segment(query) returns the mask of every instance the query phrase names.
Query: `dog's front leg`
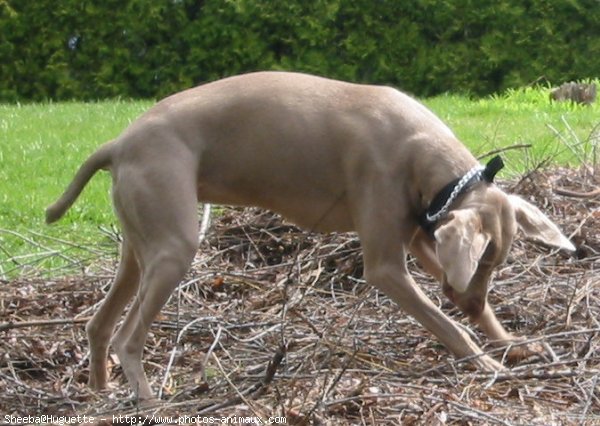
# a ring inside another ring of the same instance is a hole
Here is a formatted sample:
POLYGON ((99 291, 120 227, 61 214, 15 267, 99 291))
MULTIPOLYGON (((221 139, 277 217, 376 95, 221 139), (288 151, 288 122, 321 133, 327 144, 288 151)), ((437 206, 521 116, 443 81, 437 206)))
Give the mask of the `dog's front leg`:
MULTIPOLYGON (((522 338, 517 337, 508 332, 502 325, 497 318, 487 299, 487 283, 482 280, 483 284, 470 288, 463 294, 456 293, 448 284, 443 284, 443 290, 446 296, 466 314, 472 323, 477 324, 495 346, 504 346, 519 342, 522 338)), ((423 268, 441 283, 443 283, 444 273, 442 268, 437 259, 431 238, 419 227, 410 242, 410 252, 416 257, 423 268)), ((511 347, 507 355, 507 360, 512 363, 543 351, 539 345, 516 345, 511 347)))
POLYGON ((512 364, 529 357, 544 352, 543 348, 538 343, 524 344, 518 344, 525 338, 515 336, 506 330, 502 325, 496 316, 487 299, 487 282, 484 280, 475 285, 471 286, 463 293, 458 293, 447 284, 443 284, 443 290, 450 300, 454 302, 469 318, 473 323, 477 324, 482 331, 489 337, 491 343, 495 346, 499 347, 508 346, 508 351, 505 356, 508 362, 512 364))
MULTIPOLYGON (((427 329, 431 332, 458 358, 469 358, 472 363, 479 368, 486 371, 498 371, 503 369, 501 364, 482 352, 475 342, 453 321, 442 312, 422 291, 417 285, 407 270, 405 259, 405 251, 401 243, 387 236, 402 235, 400 231, 396 233, 388 231, 386 234, 370 232, 361 236, 365 266, 365 273, 367 282, 381 290, 394 301, 407 313, 412 316, 427 329), (375 235, 382 238, 370 238, 375 235)), ((370 226, 376 226, 382 222, 372 221, 370 226)))
POLYGON ((432 333, 458 358, 472 358, 469 360, 479 368, 488 371, 498 371, 503 369, 502 365, 490 357, 484 354, 480 348, 471 340, 467 333, 441 311, 422 291, 416 284, 404 266, 399 263, 366 263, 366 275, 367 281, 382 291, 398 304, 403 310, 413 317, 432 333))

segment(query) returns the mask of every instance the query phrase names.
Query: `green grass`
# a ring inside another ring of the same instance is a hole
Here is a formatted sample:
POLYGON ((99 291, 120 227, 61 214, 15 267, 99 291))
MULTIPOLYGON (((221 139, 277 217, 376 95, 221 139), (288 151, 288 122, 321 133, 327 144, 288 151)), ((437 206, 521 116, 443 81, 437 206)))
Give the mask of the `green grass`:
POLYGON ((78 269, 80 261, 92 260, 114 250, 115 244, 108 241, 109 237, 98 229, 102 225, 109 227, 115 223, 110 201, 110 176, 106 173, 99 173, 88 186, 76 204, 61 221, 51 226, 44 225, 44 208, 54 201, 62 192, 83 160, 101 144, 115 137, 137 116, 153 103, 148 101, 111 101, 94 103, 60 103, 21 105, 0 105, 0 276, 57 267, 68 264, 78 269))
POLYGON ((503 154, 507 167, 500 175, 501 178, 513 177, 529 170, 548 160, 554 165, 577 166, 583 161, 592 162, 593 143, 589 138, 600 124, 600 105, 585 106, 549 101, 549 89, 528 88, 508 92, 504 95, 476 100, 470 100, 464 97, 448 95, 426 100, 425 103, 445 121, 477 157, 496 149, 517 145, 532 145, 529 149, 508 150, 503 154))
MULTIPOLYGON (((116 245, 110 238, 110 233, 100 230, 117 225, 110 203, 110 179, 107 173, 97 174, 65 218, 50 227, 43 223, 44 208, 60 195, 80 164, 97 146, 115 137, 133 120, 151 105, 150 101, 119 101, 92 103, 59 103, 24 105, 0 105, 0 277, 27 273, 28 269, 49 271, 67 264, 77 268, 100 256, 115 252, 116 245)), ((600 121, 600 106, 583 107, 564 103, 549 103, 547 89, 528 89, 509 92, 502 96, 474 100, 454 95, 445 95, 425 100, 426 105, 440 116, 476 156, 493 150, 517 144, 530 144, 532 149, 511 150, 504 153, 507 165, 500 178, 512 177, 549 159, 555 164, 577 166, 582 160, 591 161, 592 144, 588 138, 600 121)))

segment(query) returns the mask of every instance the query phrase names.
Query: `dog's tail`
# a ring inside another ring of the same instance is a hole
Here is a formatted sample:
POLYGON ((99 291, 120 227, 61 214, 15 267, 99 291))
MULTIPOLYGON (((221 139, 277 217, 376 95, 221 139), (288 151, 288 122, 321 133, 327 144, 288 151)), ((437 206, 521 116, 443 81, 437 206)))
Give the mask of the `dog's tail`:
POLYGON ((103 145, 86 160, 80 167, 75 176, 61 197, 54 203, 46 209, 46 223, 50 224, 61 218, 72 205, 80 194, 87 183, 96 172, 101 169, 108 168, 111 164, 114 141, 103 145))

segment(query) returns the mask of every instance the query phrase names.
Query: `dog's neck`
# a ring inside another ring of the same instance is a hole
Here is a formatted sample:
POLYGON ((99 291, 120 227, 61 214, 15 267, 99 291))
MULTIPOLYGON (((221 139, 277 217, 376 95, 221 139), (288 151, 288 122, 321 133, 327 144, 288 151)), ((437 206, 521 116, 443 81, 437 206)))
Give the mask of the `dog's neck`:
POLYGON ((497 173, 504 165, 500 156, 496 156, 489 161, 485 167, 477 165, 461 175, 452 179, 438 190, 432 197, 426 206, 421 206, 421 211, 418 217, 419 224, 428 234, 432 234, 440 220, 443 220, 451 209, 455 208, 458 199, 468 192, 476 185, 482 182, 493 183, 494 178, 497 173))
POLYGON ((431 203, 439 192, 447 185, 451 182, 461 177, 477 164, 476 162, 464 162, 462 163, 450 161, 439 161, 439 164, 425 172, 426 169, 417 170, 414 182, 418 182, 419 200, 419 209, 426 209, 431 203))

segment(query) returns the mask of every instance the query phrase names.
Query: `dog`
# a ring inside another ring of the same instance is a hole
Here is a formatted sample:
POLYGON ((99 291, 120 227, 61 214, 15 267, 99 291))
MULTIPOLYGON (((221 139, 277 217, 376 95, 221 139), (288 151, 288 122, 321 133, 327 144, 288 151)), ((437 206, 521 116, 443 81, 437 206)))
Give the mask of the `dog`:
MULTIPOLYGON (((409 273, 405 259, 410 251, 427 271, 440 281, 444 292, 497 345, 506 345, 518 340, 501 326, 487 300, 487 286, 494 268, 505 260, 518 228, 529 238, 557 248, 573 251, 575 247, 540 210, 522 198, 504 193, 491 181, 502 165, 497 157, 484 169, 447 126, 421 103, 393 88, 348 83, 300 73, 258 72, 222 79, 164 98, 130 125, 120 136, 98 148, 81 166, 62 196, 45 211, 48 224, 59 219, 69 208, 94 174, 104 168, 112 175, 112 198, 123 232, 120 263, 110 290, 86 327, 90 348, 89 385, 96 390, 107 387, 107 356, 110 343, 115 351, 130 385, 141 400, 154 397, 142 367, 142 352, 150 325, 190 267, 198 246, 197 202, 260 207, 274 211, 312 232, 356 231, 362 244, 366 281, 379 289, 438 338, 458 358, 468 358, 476 368, 499 372, 504 366, 482 351, 463 330, 424 295, 409 273), (112 334, 129 300, 134 299, 122 325, 112 334)), ((522 356, 528 349, 514 347, 512 356, 522 356)))

